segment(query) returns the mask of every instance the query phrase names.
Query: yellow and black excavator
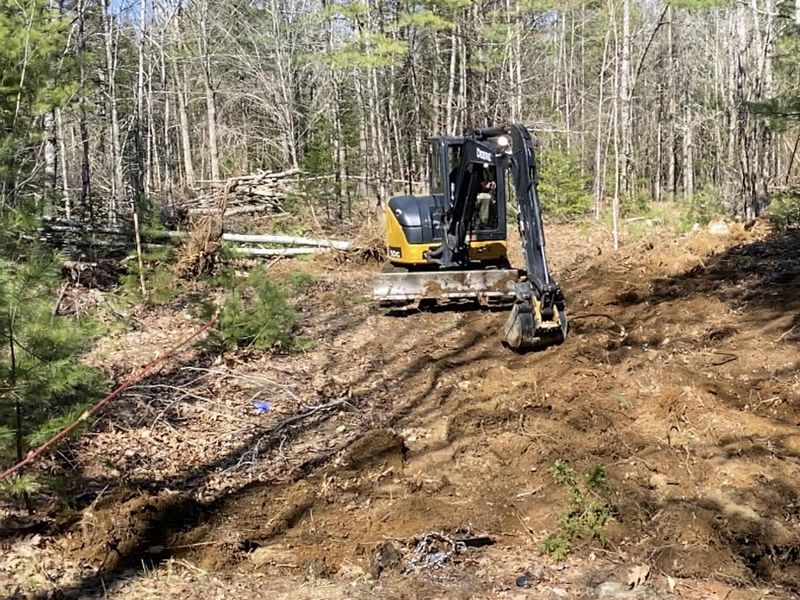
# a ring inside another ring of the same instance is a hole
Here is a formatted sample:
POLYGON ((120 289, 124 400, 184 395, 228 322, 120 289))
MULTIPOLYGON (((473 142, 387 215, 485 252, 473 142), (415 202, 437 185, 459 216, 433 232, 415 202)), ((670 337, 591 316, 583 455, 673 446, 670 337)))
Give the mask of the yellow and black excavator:
POLYGON ((429 195, 392 197, 387 206, 385 221, 388 262, 384 271, 374 276, 373 298, 385 305, 401 305, 469 299, 480 302, 513 304, 503 332, 504 342, 514 350, 526 350, 564 342, 568 327, 565 300, 548 269, 541 212, 536 183, 537 175, 533 141, 527 129, 519 124, 472 130, 462 137, 436 136, 428 139, 429 195), (510 268, 507 246, 507 205, 508 179, 513 186, 518 206, 518 224, 525 264, 525 269, 510 268))

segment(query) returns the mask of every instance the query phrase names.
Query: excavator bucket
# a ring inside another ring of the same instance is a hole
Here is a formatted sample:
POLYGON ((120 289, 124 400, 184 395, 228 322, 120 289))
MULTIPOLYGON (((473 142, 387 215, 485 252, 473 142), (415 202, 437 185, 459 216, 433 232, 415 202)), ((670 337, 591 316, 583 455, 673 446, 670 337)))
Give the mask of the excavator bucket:
POLYGON ((518 352, 540 349, 553 345, 561 344, 566 338, 568 327, 566 309, 553 307, 549 315, 543 315, 540 302, 536 298, 531 301, 516 302, 509 315, 503 330, 503 341, 509 347, 518 352))
POLYGON ((435 300, 444 302, 466 299, 474 299, 484 303, 500 304, 513 302, 515 298, 515 285, 519 278, 519 272, 515 269, 488 269, 490 270, 434 271, 425 271, 394 273, 379 273, 374 276, 373 299, 385 305, 399 305, 428 300, 435 300))

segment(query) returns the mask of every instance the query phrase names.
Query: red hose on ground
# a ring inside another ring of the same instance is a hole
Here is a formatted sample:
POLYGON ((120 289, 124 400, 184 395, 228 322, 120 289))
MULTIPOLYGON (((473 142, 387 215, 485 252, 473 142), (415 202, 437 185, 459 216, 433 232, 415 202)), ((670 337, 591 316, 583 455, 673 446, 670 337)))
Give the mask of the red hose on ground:
POLYGON ((29 452, 24 459, 1 473, 0 480, 5 479, 25 466, 33 462, 53 447, 77 427, 83 421, 88 419, 99 411, 102 407, 115 398, 127 388, 137 382, 154 367, 173 355, 203 333, 212 327, 217 322, 217 315, 215 315, 206 324, 181 342, 171 348, 165 353, 158 356, 127 378, 107 395, 81 414, 81 416, 62 430, 47 442, 38 448, 29 452))

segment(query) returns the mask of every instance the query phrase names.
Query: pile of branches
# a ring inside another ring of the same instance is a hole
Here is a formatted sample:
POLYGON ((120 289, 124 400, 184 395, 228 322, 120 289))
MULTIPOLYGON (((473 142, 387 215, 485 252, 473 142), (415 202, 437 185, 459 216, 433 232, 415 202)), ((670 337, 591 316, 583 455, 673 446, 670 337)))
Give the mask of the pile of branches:
POLYGON ((265 172, 235 177, 224 180, 206 180, 198 182, 200 194, 185 203, 188 214, 194 216, 211 214, 218 211, 220 196, 225 196, 226 209, 225 216, 231 216, 246 213, 266 212, 276 214, 284 214, 283 203, 288 196, 299 194, 299 184, 301 172, 298 168, 281 172, 265 172))
POLYGON ((219 250, 221 245, 222 225, 221 211, 218 209, 216 213, 208 214, 200 217, 185 240, 179 253, 179 259, 175 267, 175 274, 182 278, 190 278, 204 274, 209 274, 213 272, 219 258, 219 250))

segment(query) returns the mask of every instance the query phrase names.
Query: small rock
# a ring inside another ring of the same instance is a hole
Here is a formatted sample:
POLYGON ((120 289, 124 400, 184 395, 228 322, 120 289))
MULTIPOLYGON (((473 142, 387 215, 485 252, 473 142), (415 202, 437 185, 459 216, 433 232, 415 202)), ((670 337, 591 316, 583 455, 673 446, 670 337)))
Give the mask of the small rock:
POLYGON ((629 586, 617 581, 607 581, 596 586, 594 590, 597 598, 613 598, 617 600, 655 600, 656 596, 652 590, 642 586, 632 589, 629 586))
POLYGON ((326 579, 333 575, 331 571, 324 556, 316 556, 305 561, 301 566, 305 570, 306 579, 312 581, 318 579, 326 579))
POLYGON ((532 568, 525 571, 523 575, 517 577, 516 582, 517 587, 530 587, 535 582, 542 579, 544 572, 544 567, 540 565, 537 565, 532 568))
POLYGON ((516 578, 516 586, 522 588, 527 588, 531 586, 533 578, 530 574, 526 573, 526 574, 520 576, 516 578))
POLYGON ((708 226, 708 230, 712 235, 721 236, 728 236, 730 233, 730 226, 724 221, 711 221, 708 226))
POLYGON ((648 579, 650 571, 649 565, 645 564, 640 564, 631 569, 628 576, 628 584, 630 588, 635 588, 644 583, 648 579))
POLYGON ((556 588, 552 588, 552 592, 554 596, 561 598, 569 598, 570 596, 569 592, 566 589, 558 587, 556 588))
POLYGON ((397 570, 400 566, 403 556, 401 549, 392 542, 389 541, 378 544, 375 548, 372 555, 370 573, 373 579, 378 579, 381 574, 388 571, 397 570))
POLYGON ((337 427, 336 432, 336 433, 340 434, 345 432, 346 431, 346 427, 345 425, 341 425, 337 427))
POLYGON ((630 596, 630 589, 625 585, 619 582, 613 581, 606 581, 595 587, 595 592, 599 598, 619 598, 617 597, 625 598, 630 596))

